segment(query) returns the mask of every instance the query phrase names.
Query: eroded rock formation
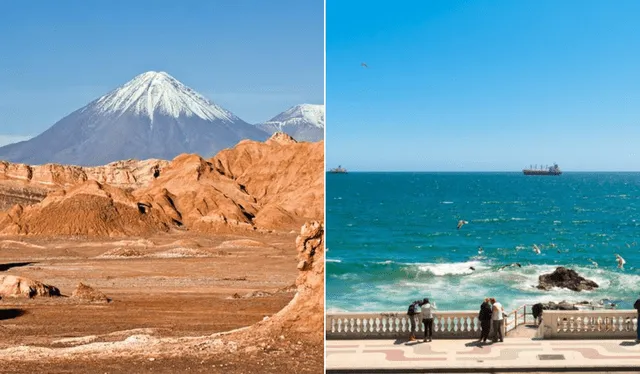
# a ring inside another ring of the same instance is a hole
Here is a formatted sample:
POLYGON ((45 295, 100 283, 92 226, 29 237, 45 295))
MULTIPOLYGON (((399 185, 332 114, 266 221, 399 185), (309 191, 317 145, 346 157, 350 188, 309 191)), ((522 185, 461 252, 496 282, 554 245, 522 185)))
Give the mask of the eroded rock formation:
POLYGON ((105 296, 102 292, 95 289, 90 286, 80 282, 76 288, 73 292, 71 297, 82 300, 93 302, 108 302, 111 300, 105 296))
POLYGON ((252 327, 251 334, 265 335, 274 337, 283 334, 292 334, 297 337, 301 335, 311 339, 323 339, 324 313, 324 268, 325 264, 324 257, 324 227, 319 221, 304 223, 296 240, 298 266, 299 274, 296 282, 297 292, 292 301, 284 308, 271 318, 252 327))
POLYGON ((44 296, 48 297, 55 296, 60 296, 60 290, 56 287, 44 284, 41 282, 20 276, 10 275, 0 276, 0 297, 4 298, 13 297, 21 297, 32 298, 38 296, 44 296))
POLYGON ((233 148, 225 150, 209 161, 195 155, 180 155, 170 162, 157 160, 115 162, 105 166, 88 168, 48 164, 40 166, 0 163, 0 201, 5 187, 6 196, 13 194, 13 202, 20 203, 0 213, 0 234, 117 236, 141 235, 178 228, 206 232, 264 229, 290 230, 308 220, 323 220, 324 190, 324 156, 323 143, 299 143, 284 134, 275 134, 267 142, 243 141, 233 148))

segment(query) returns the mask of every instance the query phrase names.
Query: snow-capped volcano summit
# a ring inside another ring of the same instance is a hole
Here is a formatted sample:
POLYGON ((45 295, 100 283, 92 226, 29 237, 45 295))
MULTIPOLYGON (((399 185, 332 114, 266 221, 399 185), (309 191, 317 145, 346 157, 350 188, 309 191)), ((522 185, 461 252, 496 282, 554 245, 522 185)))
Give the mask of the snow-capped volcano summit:
POLYGON ((33 164, 54 163, 85 165, 99 165, 118 160, 134 158, 139 159, 155 158, 170 159, 182 153, 197 153, 204 157, 208 157, 245 139, 264 141, 271 135, 245 122, 227 110, 215 104, 166 73, 151 71, 139 75, 123 85, 65 117, 41 134, 27 141, 0 147, 0 159, 33 164))
POLYGON ((165 72, 157 72, 151 71, 139 75, 121 87, 98 99, 96 103, 97 110, 103 113, 123 113, 129 110, 138 115, 148 115, 153 122, 154 111, 159 113, 176 118, 182 115, 189 117, 195 116, 205 120, 221 120, 233 122, 239 120, 236 116, 206 99, 165 72))
POLYGON ((309 104, 299 104, 283 112, 266 122, 256 125, 260 128, 270 133, 274 133, 280 131, 288 134, 299 141, 318 141, 324 139, 325 109, 325 105, 309 104))

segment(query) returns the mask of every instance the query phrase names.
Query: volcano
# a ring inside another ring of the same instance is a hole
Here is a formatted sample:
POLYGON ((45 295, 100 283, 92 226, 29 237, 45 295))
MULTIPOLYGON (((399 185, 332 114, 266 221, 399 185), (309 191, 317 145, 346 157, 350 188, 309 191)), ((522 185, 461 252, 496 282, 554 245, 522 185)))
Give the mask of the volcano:
POLYGON ((196 153, 204 157, 212 156, 221 150, 232 146, 245 139, 264 141, 270 134, 242 120, 232 113, 210 101, 165 72, 150 71, 137 76, 127 83, 70 114, 39 135, 29 140, 0 147, 0 159, 12 162, 35 164, 55 163, 88 166, 103 165, 117 160, 158 158, 169 160, 182 153, 196 153))

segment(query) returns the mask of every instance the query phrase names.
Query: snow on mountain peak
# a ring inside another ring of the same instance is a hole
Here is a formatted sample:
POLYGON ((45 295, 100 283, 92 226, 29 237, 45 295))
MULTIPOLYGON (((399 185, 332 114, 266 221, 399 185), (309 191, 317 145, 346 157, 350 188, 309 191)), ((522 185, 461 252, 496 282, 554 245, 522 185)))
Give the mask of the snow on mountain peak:
POLYGON ((285 126, 292 125, 297 125, 303 122, 310 125, 320 128, 324 128, 325 120, 325 106, 322 104, 300 104, 291 108, 268 121, 264 124, 274 126, 280 129, 285 126))
POLYGON ((96 104, 99 113, 123 113, 129 110, 138 115, 147 115, 153 123, 154 112, 177 118, 181 115, 189 117, 195 116, 207 120, 222 120, 228 122, 238 120, 232 113, 214 104, 198 93, 180 82, 165 72, 148 71, 135 77, 125 84, 97 100, 96 104))

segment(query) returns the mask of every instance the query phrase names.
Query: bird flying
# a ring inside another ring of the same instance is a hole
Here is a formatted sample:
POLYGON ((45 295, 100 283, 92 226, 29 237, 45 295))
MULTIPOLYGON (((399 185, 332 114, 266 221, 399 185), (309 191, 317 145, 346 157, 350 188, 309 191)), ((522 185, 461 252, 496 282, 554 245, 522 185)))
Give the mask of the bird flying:
POLYGON ((540 254, 541 252, 539 247, 535 244, 533 244, 533 249, 536 254, 540 254))
POLYGON ((368 68, 368 65, 366 63, 362 62, 361 65, 362 67, 367 68, 368 68))
POLYGON ((470 223, 467 221, 463 220, 459 220, 457 227, 458 231, 463 225, 470 223))
POLYGON ((618 264, 618 266, 616 266, 620 269, 623 269, 624 265, 627 262, 618 254, 616 254, 616 260, 618 264))

